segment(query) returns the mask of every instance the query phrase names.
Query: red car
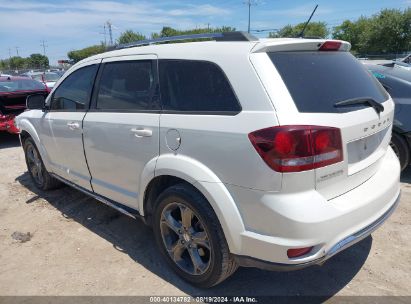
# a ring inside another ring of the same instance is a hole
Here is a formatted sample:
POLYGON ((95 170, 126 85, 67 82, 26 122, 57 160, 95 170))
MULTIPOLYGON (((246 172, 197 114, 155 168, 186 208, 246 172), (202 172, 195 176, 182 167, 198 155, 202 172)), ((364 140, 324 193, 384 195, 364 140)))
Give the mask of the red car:
POLYGON ((28 95, 40 94, 47 96, 49 92, 47 88, 44 84, 26 77, 2 76, 4 77, 0 77, 0 131, 5 131, 16 134, 19 132, 14 123, 14 118, 26 109, 26 99, 28 95))

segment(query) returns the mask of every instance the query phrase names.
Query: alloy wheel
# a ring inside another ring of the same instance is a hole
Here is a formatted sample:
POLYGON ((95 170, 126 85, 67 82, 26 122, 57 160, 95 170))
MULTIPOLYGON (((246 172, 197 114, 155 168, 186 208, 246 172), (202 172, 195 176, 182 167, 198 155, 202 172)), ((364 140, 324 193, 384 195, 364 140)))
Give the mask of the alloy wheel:
POLYGON ((208 235, 200 218, 193 210, 186 205, 182 203, 173 202, 164 208, 161 215, 160 229, 163 242, 170 257, 179 268, 191 275, 202 275, 209 269, 211 261, 211 244, 208 235))
POLYGON ((28 144, 27 147, 26 153, 28 165, 29 170, 34 179, 37 184, 42 185, 44 181, 42 164, 41 159, 38 152, 32 144, 28 144))

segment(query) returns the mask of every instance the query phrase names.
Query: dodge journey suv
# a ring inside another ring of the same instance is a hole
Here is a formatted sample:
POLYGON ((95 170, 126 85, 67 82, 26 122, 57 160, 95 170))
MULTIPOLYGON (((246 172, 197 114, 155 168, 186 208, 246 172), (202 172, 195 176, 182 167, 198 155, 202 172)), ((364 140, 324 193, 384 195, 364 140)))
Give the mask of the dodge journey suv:
POLYGON ((120 46, 117 50, 90 57, 74 65, 56 84, 49 96, 33 95, 27 98, 28 110, 16 118, 29 172, 37 187, 45 191, 65 183, 134 218, 139 218, 152 227, 155 240, 164 259, 176 273, 196 286, 209 287, 219 283, 229 276, 240 266, 277 270, 292 270, 322 263, 337 253, 366 237, 389 217, 399 200, 399 161, 389 145, 395 104, 380 84, 349 52, 350 44, 343 41, 311 39, 260 39, 239 32, 235 33, 185 37, 190 39, 211 38, 215 40, 180 43, 169 43, 182 37, 155 40, 120 46))

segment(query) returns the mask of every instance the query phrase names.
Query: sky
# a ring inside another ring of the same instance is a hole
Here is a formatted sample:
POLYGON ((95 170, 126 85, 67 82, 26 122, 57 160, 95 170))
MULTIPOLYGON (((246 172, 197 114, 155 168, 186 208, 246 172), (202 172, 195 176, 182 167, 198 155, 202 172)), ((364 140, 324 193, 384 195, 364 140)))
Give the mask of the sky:
MULTIPOLYGON (((113 36, 116 40, 121 33, 129 29, 149 35, 153 32, 159 32, 164 25, 179 29, 186 29, 200 27, 232 26, 239 30, 247 30, 248 18, 248 9, 244 0, 180 0, 154 0, 148 1, 126 0, 88 0, 84 1, 76 0, 0 0, 0 60, 18 54, 24 58, 33 53, 43 53, 42 40, 46 46, 45 50, 51 64, 55 64, 60 59, 67 59, 67 51, 85 47, 105 41, 103 24, 109 20, 113 25, 113 36)), ((289 24, 295 24, 305 21, 309 16, 316 3, 320 6, 311 21, 325 21, 329 27, 335 26, 347 19, 354 20, 362 15, 369 16, 379 12, 383 8, 396 8, 403 9, 411 6, 411 0, 288 0, 253 0, 256 4, 251 7, 251 30, 277 29, 289 24)), ((257 36, 266 36, 269 32, 262 32, 257 36)))

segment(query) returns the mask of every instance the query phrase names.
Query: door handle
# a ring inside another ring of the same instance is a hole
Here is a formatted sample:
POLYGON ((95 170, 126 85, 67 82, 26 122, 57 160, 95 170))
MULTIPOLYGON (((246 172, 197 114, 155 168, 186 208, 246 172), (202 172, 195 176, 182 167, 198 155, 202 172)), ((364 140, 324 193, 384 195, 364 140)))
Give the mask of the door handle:
POLYGON ((67 123, 67 125, 71 130, 75 130, 80 128, 80 124, 76 122, 69 122, 71 123, 67 123))
POLYGON ((131 132, 134 133, 136 137, 151 137, 152 135, 152 130, 146 129, 140 129, 135 128, 131 129, 131 132))

